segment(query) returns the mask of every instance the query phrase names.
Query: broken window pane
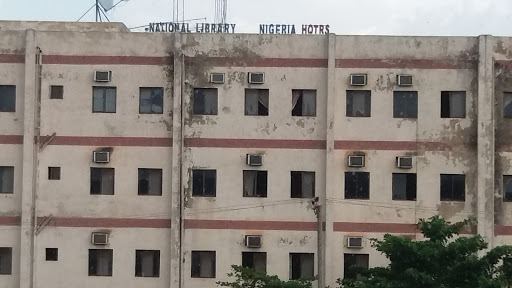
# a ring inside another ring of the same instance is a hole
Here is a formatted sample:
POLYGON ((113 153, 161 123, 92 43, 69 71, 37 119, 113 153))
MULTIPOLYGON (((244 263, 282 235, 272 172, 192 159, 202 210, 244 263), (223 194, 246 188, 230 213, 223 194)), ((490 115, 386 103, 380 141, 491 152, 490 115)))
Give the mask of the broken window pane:
POLYGON ((52 85, 50 88, 50 99, 63 99, 63 86, 52 85))
POLYGON ((216 170, 209 170, 197 169, 193 171, 193 185, 192 183, 193 193, 192 191, 193 196, 210 197, 216 197, 216 170))
POLYGON ((192 251, 191 256, 192 259, 191 264, 191 278, 215 278, 216 270, 216 251, 192 251))
POLYGON ((112 276, 113 254, 113 249, 89 249, 89 276, 112 276))
POLYGON ((504 118, 512 118, 512 92, 505 92, 504 95, 504 118))
POLYGON ((114 168, 91 168, 91 176, 90 195, 114 195, 114 168))
POLYGON ((0 112, 15 112, 16 100, 16 86, 12 85, 0 85, 0 112))
POLYGON ((138 195, 162 195, 162 169, 154 169, 138 168, 138 195))
POLYGON ((393 193, 392 200, 409 200, 413 201, 416 200, 416 174, 412 173, 393 173, 392 177, 392 189, 393 193))
POLYGON ((347 90, 346 105, 346 117, 371 117, 371 91, 367 90, 347 90))
POLYGON ((504 175, 503 178, 503 200, 507 202, 512 201, 512 176, 508 175, 504 175))
POLYGON ((245 267, 253 269, 260 272, 266 273, 266 253, 264 252, 242 252, 242 266, 245 267))
POLYGON ((93 112, 106 113, 116 113, 116 87, 93 87, 93 112))
POLYGON ((418 91, 394 91, 393 104, 393 112, 394 118, 417 118, 418 112, 418 91))
POLYGON ((290 253, 290 280, 303 279, 312 279, 314 276, 314 253, 290 253))
POLYGON ((441 91, 441 118, 465 118, 466 110, 466 91, 441 91))
POLYGON ((361 280, 363 279, 359 273, 353 268, 356 267, 361 268, 367 270, 369 267, 369 254, 344 254, 344 278, 346 279, 361 280))
POLYGON ((0 193, 7 193, 9 194, 14 192, 14 167, 10 166, 0 166, 0 193))
POLYGON ((159 277, 160 267, 160 250, 136 250, 136 254, 135 275, 137 277, 159 277))
POLYGON ((269 89, 245 89, 245 115, 252 116, 268 116, 269 110, 269 89))
POLYGON ((316 116, 316 90, 292 89, 292 116, 316 116))
POLYGON ((198 115, 218 115, 218 90, 215 88, 194 88, 193 105, 193 114, 198 115))
POLYGON ((139 113, 144 114, 163 114, 163 88, 140 88, 140 102, 139 113))
POLYGON ((461 174, 440 174, 440 183, 441 181, 440 187, 441 201, 465 201, 465 175, 461 174))
POLYGON ((267 197, 267 171, 243 170, 243 183, 244 187, 243 196, 246 197, 267 197))
POLYGON ((369 172, 345 172, 345 199, 369 199, 370 176, 369 172))
POLYGON ((291 171, 291 198, 315 198, 315 172, 291 171))
POLYGON ((48 167, 48 179, 51 180, 60 180, 61 176, 61 168, 59 167, 48 167))
POLYGON ((45 249, 46 253, 46 261, 58 261, 58 248, 47 248, 45 249))

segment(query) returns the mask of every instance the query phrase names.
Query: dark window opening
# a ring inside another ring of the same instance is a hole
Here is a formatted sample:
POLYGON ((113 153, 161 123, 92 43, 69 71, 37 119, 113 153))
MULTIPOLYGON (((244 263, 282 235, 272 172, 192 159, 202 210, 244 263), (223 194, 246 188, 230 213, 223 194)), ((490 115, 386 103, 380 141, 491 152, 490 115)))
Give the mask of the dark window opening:
POLYGON ((91 168, 91 176, 90 195, 114 195, 114 168, 91 168))
POLYGON ((12 85, 0 85, 0 112, 15 112, 16 102, 16 86, 12 85))
POLYGON ((393 192, 392 199, 395 200, 406 200, 415 201, 416 199, 417 179, 416 174, 412 173, 393 173, 392 177, 392 194, 393 192))
POLYGON ((48 167, 48 179, 51 180, 60 180, 61 178, 61 168, 59 167, 48 167))
POLYGON ((441 91, 441 118, 466 118, 466 91, 441 91))
POLYGON ((138 168, 138 195, 153 195, 158 196, 162 195, 162 169, 154 169, 138 168))
POLYGON ((193 98, 193 114, 198 115, 218 115, 218 90, 215 88, 195 88, 193 98))
POLYGON ((512 118, 512 92, 504 92, 504 105, 503 103, 504 111, 504 118, 512 118))
POLYGON ((12 248, 10 247, 0 247, 0 275, 11 275, 12 273, 12 248))
POLYGON ((369 172, 345 172, 345 199, 369 199, 370 177, 369 172))
POLYGON ((216 278, 216 251, 192 251, 191 256, 192 259, 191 264, 191 278, 216 278))
POLYGON ((269 116, 269 89, 245 89, 245 115, 250 116, 269 116))
POLYGON ((245 267, 250 268, 256 271, 266 273, 266 253, 264 252, 242 252, 242 266, 245 267))
POLYGON ((393 112, 394 118, 418 118, 418 91, 394 91, 393 100, 393 112))
POLYGON ((140 97, 139 114, 163 114, 163 88, 140 88, 140 97))
POLYGON ((360 280, 364 280, 360 273, 365 270, 368 270, 369 266, 369 254, 344 254, 344 279, 360 280))
POLYGON ((52 85, 50 88, 50 99, 63 99, 63 93, 64 91, 63 86, 52 85))
POLYGON ((316 90, 306 90, 292 89, 292 116, 316 116, 316 94, 317 94, 316 90))
POLYGON ((504 175, 503 178, 503 201, 507 202, 511 202, 512 200, 512 176, 510 175, 504 175))
POLYGON ((89 261, 88 272, 89 270, 88 276, 112 276, 113 256, 113 249, 89 249, 89 261))
POLYGON ((12 194, 14 191, 14 167, 10 166, 0 166, 0 193, 12 194))
POLYGON ((217 176, 216 174, 216 170, 193 170, 193 196, 210 197, 216 197, 216 180, 217 176))
POLYGON ((367 90, 347 90, 346 101, 346 117, 371 117, 371 91, 367 90))
POLYGON ((116 113, 116 87, 93 87, 93 113, 116 113))
POLYGON ((58 261, 58 248, 46 248, 46 261, 58 261))
POLYGON ((243 172, 243 183, 244 187, 243 196, 246 197, 267 197, 267 171, 245 170, 243 172))
POLYGON ((290 253, 290 280, 305 279, 314 279, 314 253, 290 253))
POLYGON ((291 171, 291 198, 315 198, 315 172, 291 171))
POLYGON ((135 275, 137 277, 159 277, 160 267, 160 250, 136 250, 136 254, 135 275))
POLYGON ((441 201, 465 201, 465 175, 457 174, 441 174, 440 176, 441 188, 440 186, 441 194, 441 201))

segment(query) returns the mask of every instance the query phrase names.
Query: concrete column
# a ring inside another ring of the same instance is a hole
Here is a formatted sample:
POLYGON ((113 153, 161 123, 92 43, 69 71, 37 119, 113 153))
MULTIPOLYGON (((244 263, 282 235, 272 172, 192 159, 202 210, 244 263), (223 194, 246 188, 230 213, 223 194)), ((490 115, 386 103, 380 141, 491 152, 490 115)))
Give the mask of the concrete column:
POLYGON ((488 35, 481 35, 479 39, 478 87, 478 109, 477 124, 478 128, 477 151, 477 194, 477 207, 478 233, 483 236, 488 243, 490 248, 493 248, 494 228, 494 188, 495 138, 494 115, 494 68, 492 36, 488 35))
POLYGON ((340 253, 333 250, 332 231, 332 219, 328 216, 327 197, 335 195, 334 186, 335 173, 334 136, 335 129, 336 79, 335 74, 336 70, 335 63, 336 34, 329 34, 328 39, 328 58, 327 81, 327 99, 326 103, 327 107, 326 128, 326 157, 325 161, 326 165, 325 193, 320 196, 321 213, 319 214, 324 225, 324 229, 323 237, 319 237, 319 271, 322 266, 322 274, 319 272, 319 278, 324 280, 322 284, 319 280, 319 287, 323 288, 326 286, 336 287, 335 283, 330 280, 334 279, 332 268, 333 264, 332 253, 340 253))
POLYGON ((181 253, 182 217, 182 192, 181 177, 183 144, 182 109, 182 80, 183 59, 181 43, 181 34, 177 33, 174 36, 174 59, 173 98, 173 105, 172 134, 173 138, 172 157, 171 202, 171 256, 170 264, 171 268, 170 275, 170 288, 177 288, 182 287, 181 266, 181 253))
POLYGON ((33 247, 34 233, 34 205, 36 165, 35 127, 36 99, 36 53, 35 30, 26 30, 25 57, 25 73, 23 93, 18 93, 18 97, 24 97, 24 112, 23 116, 24 126, 23 154, 22 177, 22 195, 20 248, 20 288, 33 288, 33 259, 34 251, 33 247))

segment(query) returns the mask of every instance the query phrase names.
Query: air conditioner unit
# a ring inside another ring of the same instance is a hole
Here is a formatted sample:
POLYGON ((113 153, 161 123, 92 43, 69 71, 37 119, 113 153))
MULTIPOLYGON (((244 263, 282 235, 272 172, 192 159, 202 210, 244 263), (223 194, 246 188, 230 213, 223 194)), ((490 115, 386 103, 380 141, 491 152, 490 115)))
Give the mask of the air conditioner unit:
POLYGON ((109 82, 111 81, 112 73, 111 71, 95 71, 94 76, 94 81, 97 82, 109 82))
POLYGON ((219 84, 223 84, 225 81, 225 74, 223 73, 211 73, 210 76, 210 83, 219 84))
POLYGON ((396 157, 396 160, 397 168, 406 169, 411 169, 413 166, 413 158, 411 157, 396 157))
POLYGON ((262 236, 260 235, 246 235, 245 238, 245 246, 249 248, 261 248, 262 244, 262 236))
POLYGON ((350 85, 353 86, 365 86, 367 83, 367 75, 365 74, 351 74, 350 77, 350 85))
POLYGON ((361 155, 352 155, 348 156, 348 166, 351 167, 364 167, 365 165, 365 156, 361 155))
POLYGON ((248 82, 251 84, 263 84, 265 79, 264 74, 265 73, 260 72, 254 73, 256 72, 249 72, 248 75, 248 82))
POLYGON ((347 238, 347 242, 346 244, 347 248, 359 248, 359 249, 364 247, 364 238, 360 236, 348 236, 347 238))
POLYGON ((110 159, 110 152, 106 151, 94 151, 93 154, 93 162, 96 163, 109 163, 110 159))
POLYGON ((95 245, 107 245, 108 243, 109 235, 108 233, 100 232, 93 232, 91 236, 91 243, 95 245))
POLYGON ((246 157, 246 161, 247 165, 252 166, 262 166, 263 162, 263 155, 259 154, 247 154, 246 157))
POLYGON ((397 80, 398 86, 412 86, 413 84, 413 75, 401 74, 399 75, 397 75, 397 80))

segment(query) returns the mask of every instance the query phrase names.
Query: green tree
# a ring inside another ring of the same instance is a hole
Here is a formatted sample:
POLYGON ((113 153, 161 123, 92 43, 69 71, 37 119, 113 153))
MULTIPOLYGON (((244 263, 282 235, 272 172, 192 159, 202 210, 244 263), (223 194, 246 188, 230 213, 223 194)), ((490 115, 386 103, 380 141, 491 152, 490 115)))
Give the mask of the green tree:
POLYGON ((234 288, 311 288, 312 286, 311 281, 303 279, 285 281, 281 280, 276 276, 271 276, 266 274, 262 272, 256 271, 252 269, 240 266, 231 265, 233 272, 227 274, 235 279, 230 282, 224 282, 220 281, 216 283, 220 286, 234 288))
POLYGON ((512 246, 501 246, 485 251, 489 247, 480 234, 468 237, 455 237, 466 225, 471 224, 468 220, 452 224, 447 222, 439 216, 435 216, 427 220, 422 220, 417 224, 426 239, 422 241, 414 241, 404 237, 386 234, 382 240, 371 239, 374 248, 385 255, 391 263, 386 267, 377 267, 362 271, 356 271, 364 277, 361 281, 346 279, 339 281, 342 287, 349 288, 407 288, 411 287, 432 288, 488 288, 511 287, 511 268, 507 260, 503 266, 501 260, 512 256, 512 246))

